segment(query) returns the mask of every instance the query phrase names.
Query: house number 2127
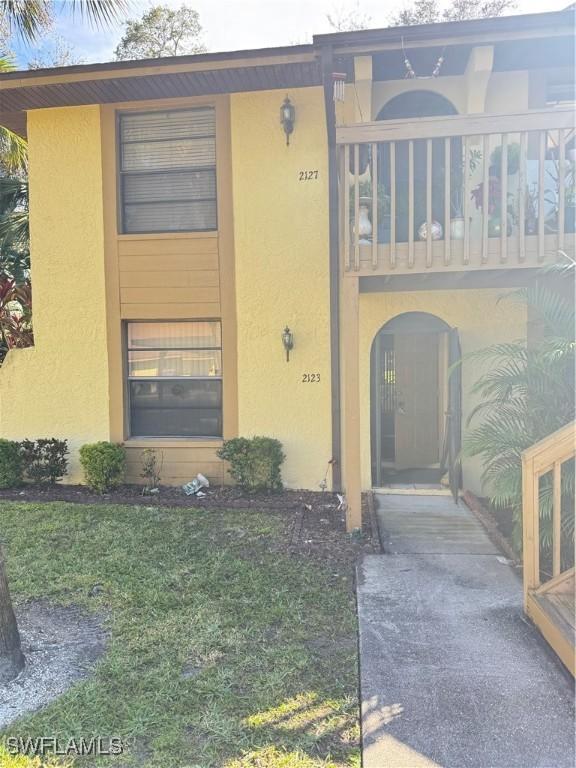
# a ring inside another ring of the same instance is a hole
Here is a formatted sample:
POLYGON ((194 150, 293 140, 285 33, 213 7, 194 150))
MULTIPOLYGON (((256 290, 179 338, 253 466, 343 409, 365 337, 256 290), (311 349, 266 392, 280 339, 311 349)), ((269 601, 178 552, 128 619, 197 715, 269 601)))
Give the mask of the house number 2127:
POLYGON ((301 170, 299 173, 299 181, 317 180, 319 175, 319 170, 301 170))

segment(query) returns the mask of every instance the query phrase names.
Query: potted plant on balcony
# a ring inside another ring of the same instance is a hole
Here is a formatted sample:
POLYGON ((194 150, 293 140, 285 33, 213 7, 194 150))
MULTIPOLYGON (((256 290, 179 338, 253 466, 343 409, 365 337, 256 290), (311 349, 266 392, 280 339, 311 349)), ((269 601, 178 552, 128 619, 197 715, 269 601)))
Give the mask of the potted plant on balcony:
MULTIPOLYGON (((358 231, 360 244, 367 244, 371 242, 373 235, 373 216, 372 212, 373 202, 373 188, 371 180, 363 180, 358 183, 359 199, 359 212, 358 231)), ((391 231, 390 202, 390 197, 384 184, 377 184, 377 237, 379 243, 389 243, 391 231)), ((355 232, 355 196, 353 185, 350 189, 350 210, 351 232, 355 232)))
MULTIPOLYGON (((488 187, 488 236, 497 237, 502 234, 503 219, 505 219, 506 232, 509 237, 512 233, 514 218, 514 196, 511 192, 507 194, 506 211, 502 212, 502 191, 501 168, 502 148, 500 144, 493 151, 490 156, 488 187)), ((511 143, 507 149, 507 176, 512 176, 518 173, 520 165, 520 146, 516 143, 511 143)), ((477 210, 483 211, 484 187, 484 182, 480 182, 471 192, 477 210)))
POLYGON ((463 209, 463 190, 461 185, 455 187, 451 186, 451 208, 450 231, 450 237, 454 240, 460 240, 464 238, 465 223, 463 209))
MULTIPOLYGON (((450 204, 451 208, 450 231, 450 237, 454 240, 460 240, 464 238, 464 170, 465 162, 463 156, 459 161, 457 157, 453 157, 450 172, 450 204)), ((480 149, 470 149, 468 160, 468 168, 470 177, 474 172, 482 159, 482 153, 480 149)))

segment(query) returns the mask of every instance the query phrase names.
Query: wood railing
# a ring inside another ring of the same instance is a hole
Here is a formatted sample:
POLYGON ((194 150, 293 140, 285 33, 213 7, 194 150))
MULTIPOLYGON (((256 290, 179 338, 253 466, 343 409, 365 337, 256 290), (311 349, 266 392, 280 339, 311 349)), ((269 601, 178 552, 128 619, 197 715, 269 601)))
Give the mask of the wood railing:
POLYGON ((567 482, 563 472, 574 472, 574 467, 567 466, 569 462, 573 462, 576 454, 576 423, 571 423, 537 443, 522 454, 523 572, 525 612, 531 617, 568 668, 574 673, 574 543, 573 536, 575 511, 573 494, 574 482, 567 482), (554 609, 551 613, 546 611, 545 597, 550 598, 555 590, 562 590, 569 615, 566 619, 554 609), (563 488, 572 488, 572 498, 563 498, 563 488), (558 625, 565 623, 564 629, 572 627, 572 633, 569 637, 558 625), (542 529, 546 520, 547 535, 543 538, 542 529), (543 514, 545 505, 549 513, 543 514))
POLYGON ((576 139, 574 111, 559 109, 508 115, 446 116, 420 119, 385 121, 338 127, 337 140, 340 146, 340 178, 342 263, 344 271, 365 274, 389 274, 533 266, 555 258, 559 250, 574 253, 576 222, 576 139))

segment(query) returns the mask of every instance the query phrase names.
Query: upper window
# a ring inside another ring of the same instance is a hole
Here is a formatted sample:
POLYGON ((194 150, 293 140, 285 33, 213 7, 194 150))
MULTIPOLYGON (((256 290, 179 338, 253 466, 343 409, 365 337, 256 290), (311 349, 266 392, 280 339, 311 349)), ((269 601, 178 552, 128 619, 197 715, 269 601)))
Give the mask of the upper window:
POLYGON ((120 114, 119 121, 121 227, 123 233, 142 233, 215 230, 217 226, 215 126, 215 112, 213 108, 192 109, 120 114))

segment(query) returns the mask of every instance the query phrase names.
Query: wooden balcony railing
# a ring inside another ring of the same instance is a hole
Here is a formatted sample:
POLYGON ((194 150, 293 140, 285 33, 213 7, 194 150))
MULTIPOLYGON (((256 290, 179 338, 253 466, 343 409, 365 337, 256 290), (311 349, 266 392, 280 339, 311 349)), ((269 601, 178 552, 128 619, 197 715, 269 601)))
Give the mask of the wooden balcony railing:
POLYGON ((446 116, 420 119, 385 121, 338 127, 336 136, 340 147, 341 235, 343 270, 362 274, 399 274, 523 266, 533 267, 556 258, 558 250, 574 253, 576 224, 576 143, 575 118, 572 109, 559 109, 507 115, 446 116))
POLYGON ((574 676, 575 670, 575 633, 574 506, 574 458, 576 454, 576 424, 571 423, 528 449, 522 456, 523 520, 523 559, 524 609, 574 676))

